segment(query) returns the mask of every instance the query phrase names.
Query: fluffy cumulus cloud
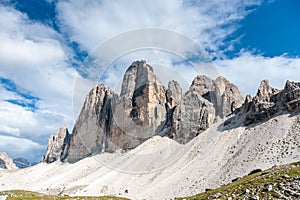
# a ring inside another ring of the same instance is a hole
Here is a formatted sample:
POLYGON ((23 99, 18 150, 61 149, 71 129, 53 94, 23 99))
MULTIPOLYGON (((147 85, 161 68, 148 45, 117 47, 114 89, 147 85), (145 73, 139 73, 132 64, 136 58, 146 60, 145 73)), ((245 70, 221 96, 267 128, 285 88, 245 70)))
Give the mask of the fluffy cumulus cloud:
POLYGON ((216 61, 219 73, 224 76, 229 77, 231 81, 238 85, 241 90, 244 94, 248 94, 255 95, 261 80, 268 79, 273 87, 280 89, 284 87, 286 80, 299 81, 300 67, 300 58, 291 58, 284 55, 272 57, 265 57, 261 55, 255 55, 249 52, 242 52, 238 57, 231 59, 220 60, 216 61))
MULTIPOLYGON (((231 34, 239 28, 240 22, 244 18, 262 3, 262 1, 241 1, 237 0, 221 1, 216 0, 208 1, 193 1, 171 0, 161 1, 157 0, 145 1, 132 0, 128 1, 111 1, 105 0, 101 1, 95 0, 67 0, 58 3, 57 8, 60 25, 73 41, 79 43, 82 49, 86 51, 91 51, 99 44, 119 34, 133 29, 153 27, 158 27, 176 31, 185 35, 196 41, 200 46, 209 51, 211 57, 215 57, 214 64, 218 71, 218 74, 226 77, 238 85, 243 93, 254 95, 261 80, 268 79, 273 86, 278 88, 282 88, 286 79, 297 80, 297 75, 300 70, 299 58, 290 58, 285 55, 274 57, 266 57, 249 52, 243 51, 236 57, 228 59, 223 53, 224 49, 234 49, 234 42, 239 42, 239 38, 227 39, 231 34)), ((116 84, 120 82, 120 78, 124 71, 123 66, 127 67, 131 61, 142 58, 146 58, 149 63, 170 66, 183 76, 185 82, 190 83, 196 73, 185 69, 188 66, 182 64, 177 66, 174 63, 174 57, 167 55, 161 52, 155 56, 153 52, 141 54, 135 51, 134 56, 126 55, 119 59, 114 68, 111 68, 103 81, 107 84, 113 87, 119 88, 116 84)), ((164 73, 158 73, 164 81, 170 79, 170 76, 163 76, 164 73)), ((112 48, 118 48, 124 44, 119 43, 112 48)))
POLYGON ((169 29, 180 32, 194 39, 204 47, 212 50, 216 50, 222 45, 225 38, 237 29, 236 22, 244 18, 250 12, 249 7, 261 4, 261 0, 247 0, 241 1, 237 0, 221 1, 217 0, 207 1, 197 1, 189 0, 185 1, 179 0, 167 0, 163 1, 157 0, 148 0, 144 1, 134 0, 119 0, 115 1, 103 0, 67 0, 58 3, 57 8, 61 26, 70 37, 74 41, 78 42, 84 50, 90 51, 98 44, 106 40, 123 32, 138 28, 153 27, 157 27, 169 29))
POLYGON ((23 145, 22 140, 26 144, 26 148, 19 148, 18 151, 22 151, 24 156, 32 150, 44 148, 47 141, 48 136, 54 132, 64 122, 71 126, 73 125, 72 100, 73 83, 77 74, 76 70, 70 67, 68 63, 68 54, 72 51, 63 44, 61 35, 51 28, 38 22, 32 21, 23 13, 10 6, 0 5, 0 41, 1 45, 0 54, 0 90, 1 94, 0 101, 0 134, 6 136, 1 138, 0 151, 6 151, 10 154, 16 151, 11 145, 13 140, 23 145))
POLYGON ((20 138, 0 135, 0 141, 1 141, 0 145, 0 149, 12 149, 14 150, 9 152, 9 156, 16 158, 21 157, 26 158, 30 161, 39 161, 37 157, 41 158, 42 157, 42 153, 44 149, 44 146, 25 138, 20 138))

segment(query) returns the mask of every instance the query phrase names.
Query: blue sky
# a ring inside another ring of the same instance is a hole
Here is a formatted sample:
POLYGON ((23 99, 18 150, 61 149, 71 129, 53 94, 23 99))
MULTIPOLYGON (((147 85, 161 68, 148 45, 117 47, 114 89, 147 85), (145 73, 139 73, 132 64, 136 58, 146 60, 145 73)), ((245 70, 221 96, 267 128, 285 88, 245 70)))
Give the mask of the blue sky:
MULTIPOLYGON (((300 65, 300 12, 300 2, 296 0, 271 0, 267 1, 255 0, 229 0, 225 1, 215 0, 203 0, 199 1, 189 0, 168 0, 164 1, 156 0, 147 1, 131 0, 117 1, 101 0, 2 0, 0 4, 0 120, 0 151, 5 151, 12 157, 24 157, 32 161, 38 161, 45 151, 48 137, 56 131, 62 123, 66 123, 69 129, 73 128, 74 119, 72 103, 75 80, 82 75, 82 63, 92 50, 99 44, 127 31, 142 28, 163 28, 175 31, 192 39, 208 52, 219 74, 226 77, 239 86, 244 94, 255 94, 260 81, 268 78, 274 87, 282 88, 286 79, 299 81, 300 65)), ((123 72, 134 59, 145 59, 151 63, 161 63, 169 66, 183 75, 185 80, 190 83, 195 75, 184 65, 165 53, 141 51, 124 56, 113 64, 102 81, 111 87, 120 82, 123 72)), ((162 74, 162 79, 172 79, 166 74, 162 74)))

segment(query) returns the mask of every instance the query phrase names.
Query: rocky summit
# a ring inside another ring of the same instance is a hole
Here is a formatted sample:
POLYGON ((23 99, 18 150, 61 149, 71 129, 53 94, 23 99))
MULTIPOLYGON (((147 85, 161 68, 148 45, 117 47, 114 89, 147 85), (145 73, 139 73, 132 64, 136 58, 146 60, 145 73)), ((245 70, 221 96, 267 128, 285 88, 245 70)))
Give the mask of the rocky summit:
POLYGON ((154 135, 167 136, 182 144, 187 143, 220 120, 226 119, 223 125, 224 130, 241 126, 248 126, 269 119, 277 114, 296 111, 300 104, 300 84, 288 81, 284 89, 280 90, 272 88, 266 79, 262 82, 255 97, 248 96, 245 98, 236 86, 223 77, 219 77, 214 80, 202 75, 196 76, 187 92, 183 92, 179 83, 175 80, 171 80, 166 88, 155 75, 152 66, 143 61, 134 61, 124 74, 120 96, 103 84, 96 85, 87 95, 80 114, 70 135, 66 127, 62 127, 55 135, 49 138, 48 147, 43 161, 49 163, 59 160, 73 163, 86 157, 105 152, 127 151, 136 147, 154 135))
POLYGON ((242 106, 234 116, 226 121, 225 124, 231 126, 249 126, 249 125, 263 122, 272 118, 275 116, 280 115, 285 113, 289 113, 294 114, 299 112, 300 104, 300 83, 289 81, 286 82, 284 89, 280 90, 271 87, 268 80, 262 80, 257 92, 256 96, 252 97, 249 94, 246 98, 242 106))
POLYGON ((51 135, 48 141, 48 145, 45 156, 43 156, 42 161, 50 163, 60 159, 61 156, 66 145, 67 144, 69 143, 69 135, 68 130, 66 127, 66 125, 62 125, 62 127, 57 131, 55 135, 51 135))
POLYGON ((2 152, 0 152, 0 169, 16 169, 18 168, 13 161, 6 153, 2 152))

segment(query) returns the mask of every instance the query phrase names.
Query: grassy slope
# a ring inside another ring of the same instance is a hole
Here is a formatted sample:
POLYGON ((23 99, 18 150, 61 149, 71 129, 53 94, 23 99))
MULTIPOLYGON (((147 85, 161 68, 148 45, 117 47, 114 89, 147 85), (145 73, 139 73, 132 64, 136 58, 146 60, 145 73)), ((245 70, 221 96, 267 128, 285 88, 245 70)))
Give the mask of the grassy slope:
POLYGON ((214 199, 214 194, 216 199, 226 200, 229 199, 247 199, 254 195, 258 195, 260 199, 283 199, 287 198, 292 199, 300 199, 299 190, 297 195, 294 194, 289 194, 288 192, 284 192, 284 197, 281 192, 285 186, 283 184, 292 182, 295 177, 300 177, 300 162, 296 162, 288 165, 278 166, 268 169, 269 170, 259 172, 246 176, 231 183, 212 190, 209 190, 203 193, 194 196, 182 198, 177 198, 180 199, 192 200, 201 199, 214 199), (270 191, 267 190, 268 185, 272 185, 272 190, 270 191), (249 191, 246 194, 246 188, 249 191), (216 196, 220 196, 217 199, 216 196), (219 195, 215 194, 219 193, 219 195))
MULTIPOLYGON (((246 176, 231 183, 220 187, 194 196, 181 198, 176 198, 179 199, 193 200, 200 199, 213 199, 213 195, 219 193, 222 195, 216 199, 226 200, 235 197, 231 199, 247 199, 253 195, 257 195, 261 198, 258 199, 286 199, 284 198, 295 199, 300 198, 300 196, 294 194, 290 194, 285 192, 283 197, 278 191, 282 191, 283 187, 286 187, 281 183, 288 183, 292 181, 296 177, 300 177, 300 162, 290 164, 281 166, 277 166, 264 171, 259 172, 246 176), (272 190, 268 192, 267 187, 268 185, 272 185, 272 190), (249 193, 245 193, 246 189, 249 190, 249 193)), ((90 200, 124 200, 127 198, 113 197, 108 196, 100 197, 80 197, 58 196, 50 196, 43 194, 34 192, 26 191, 17 190, 13 191, 6 191, 0 192, 0 196, 3 195, 8 195, 7 200, 16 200, 14 199, 31 200, 39 199, 46 200, 59 200, 76 199, 81 200, 85 199, 90 200)))
POLYGON ((5 195, 7 195, 7 199, 5 200, 126 200, 126 198, 116 197, 109 196, 97 197, 79 197, 59 196, 51 196, 39 193, 29 191, 17 190, 11 190, 13 191, 8 191, 0 192, 0 196, 5 195))

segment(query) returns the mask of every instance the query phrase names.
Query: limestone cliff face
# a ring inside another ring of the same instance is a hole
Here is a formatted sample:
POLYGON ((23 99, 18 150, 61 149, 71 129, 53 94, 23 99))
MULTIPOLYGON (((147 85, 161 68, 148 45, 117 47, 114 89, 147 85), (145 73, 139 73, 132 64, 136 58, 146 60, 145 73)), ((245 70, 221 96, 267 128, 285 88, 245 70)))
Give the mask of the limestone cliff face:
POLYGON ((138 62, 133 62, 126 72, 123 79, 120 101, 119 101, 115 111, 120 117, 114 117, 117 126, 122 129, 127 136, 134 141, 140 143, 144 141, 162 130, 164 126, 166 118, 166 111, 165 107, 166 99, 166 90, 153 72, 153 68, 144 61, 136 61, 138 62))
POLYGON ((102 84, 98 85, 91 90, 87 96, 81 112, 76 122, 72 135, 68 136, 68 142, 64 143, 62 139, 58 140, 49 139, 49 146, 44 161, 47 162, 53 162, 59 159, 66 162, 75 162, 81 159, 98 153, 105 152, 125 151, 136 147, 154 135, 166 135, 174 139, 180 143, 186 143, 211 126, 217 118, 223 118, 230 114, 241 105, 244 99, 237 87, 221 76, 214 81, 206 76, 199 76, 195 78, 191 86, 187 92, 183 94, 180 84, 174 80, 169 82, 168 89, 164 87, 154 73, 153 68, 144 61, 136 61, 128 68, 123 78, 120 96, 116 94, 102 84))
POLYGON ((205 76, 197 76, 193 81, 190 88, 177 103, 172 111, 170 127, 168 135, 180 143, 186 143, 211 126, 217 118, 223 118, 231 114, 242 105, 244 98, 242 94, 236 86, 223 77, 218 77, 215 81, 205 76))
POLYGON ((130 66, 124 75, 120 97, 102 84, 100 84, 91 90, 87 96, 81 112, 76 122, 70 141, 64 150, 61 158, 63 161, 74 162, 88 156, 103 152, 114 152, 120 150, 126 150, 134 148, 152 136, 159 132, 164 128, 166 117, 165 103, 166 103, 165 89, 153 72, 153 68, 144 61, 136 61, 130 66))
POLYGON ((189 90, 183 97, 180 109, 180 128, 175 139, 180 143, 185 143, 189 141, 208 128, 213 124, 215 117, 215 110, 213 104, 206 99, 201 96, 197 91, 193 90, 189 90))
POLYGON ((242 106, 236 114, 236 115, 226 121, 225 124, 233 124, 234 121, 238 127, 242 121, 242 125, 247 126, 252 124, 261 123, 277 115, 284 113, 289 113, 298 112, 300 108, 300 83, 297 83, 289 81, 286 82, 284 89, 281 90, 271 87, 268 80, 262 80, 257 92, 256 96, 252 97, 248 94, 242 106))
POLYGON ((51 163, 61 159, 62 154, 65 147, 69 142, 69 133, 67 127, 66 129, 66 125, 62 125, 62 126, 55 134, 50 136, 48 140, 48 146, 46 152, 47 153, 43 156, 42 161, 43 162, 51 163))
POLYGON ((294 111, 299 110, 300 104, 300 85, 299 81, 298 83, 290 81, 287 81, 285 85, 284 89, 282 93, 283 93, 282 95, 285 101, 285 106, 288 111, 294 111))
POLYGON ((4 152, 0 152, 0 169, 18 169, 18 168, 10 157, 4 152))
POLYGON ((223 77, 219 77, 215 80, 210 79, 209 77, 203 76, 197 76, 194 80, 190 88, 190 90, 196 91, 197 93, 207 100, 212 103, 215 110, 215 115, 223 118, 231 114, 235 109, 240 107, 244 103, 244 98, 243 94, 239 91, 238 87, 233 84, 223 77))
POLYGON ((107 135, 107 143, 111 144, 110 146, 115 148, 110 148, 109 151, 122 150, 127 150, 132 149, 139 145, 146 140, 160 132, 164 128, 166 117, 166 111, 165 107, 166 99, 165 95, 166 91, 164 87, 153 72, 153 68, 144 61, 137 61, 132 63, 125 73, 122 84, 120 97, 118 99, 112 106, 112 119, 110 123, 109 133, 107 135))
POLYGON ((242 93, 239 91, 238 87, 231 83, 226 79, 223 77, 218 77, 214 82, 214 93, 216 101, 214 105, 215 108, 218 116, 222 117, 222 118, 227 116, 233 113, 237 108, 241 107, 244 101, 244 97, 242 93))
POLYGON ((110 133, 110 124, 112 120, 112 108, 119 96, 114 93, 108 88, 106 88, 103 84, 99 84, 90 91, 85 100, 83 107, 74 127, 72 135, 69 142, 64 149, 63 153, 61 157, 63 161, 74 162, 88 156, 98 153, 103 152, 110 147, 108 145, 106 139, 110 133))

